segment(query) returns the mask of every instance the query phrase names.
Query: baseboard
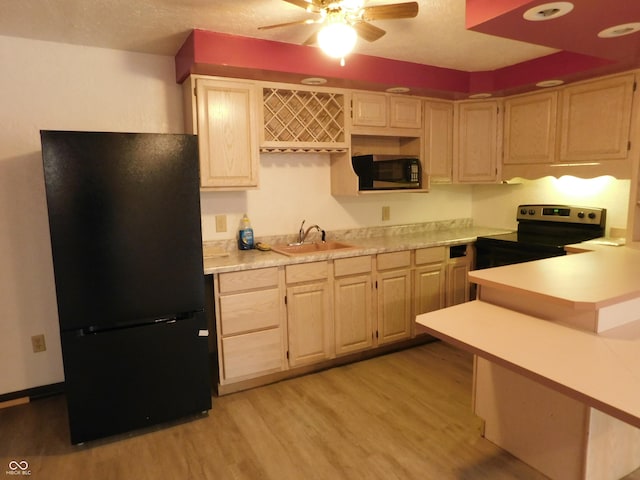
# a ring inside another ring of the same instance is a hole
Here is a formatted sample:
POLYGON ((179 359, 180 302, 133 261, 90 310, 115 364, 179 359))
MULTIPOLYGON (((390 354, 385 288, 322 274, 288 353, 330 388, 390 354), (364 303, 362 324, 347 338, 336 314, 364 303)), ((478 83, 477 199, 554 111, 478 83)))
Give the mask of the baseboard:
POLYGON ((5 408, 22 404, 30 402, 29 401, 54 395, 64 393, 64 382, 51 384, 15 392, 12 392, 0 395, 0 408, 5 408))

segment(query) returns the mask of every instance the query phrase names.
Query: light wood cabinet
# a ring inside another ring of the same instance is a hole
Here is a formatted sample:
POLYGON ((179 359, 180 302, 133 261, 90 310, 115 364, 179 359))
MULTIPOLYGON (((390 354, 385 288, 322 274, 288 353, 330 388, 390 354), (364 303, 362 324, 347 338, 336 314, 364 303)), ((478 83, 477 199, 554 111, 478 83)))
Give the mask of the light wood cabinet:
POLYGON ((367 349, 373 347, 372 272, 372 260, 370 256, 362 256, 342 259, 336 259, 334 263, 334 309, 335 343, 336 354, 340 355, 367 349))
POLYGON ((224 273, 218 275, 214 288, 214 294, 216 313, 216 325, 218 333, 218 356, 220 385, 226 384, 284 370, 286 366, 284 343, 284 295, 279 270, 275 267, 248 271, 224 273))
POLYGON ((421 99, 407 96, 397 95, 390 95, 382 93, 366 92, 368 93, 354 92, 352 96, 352 125, 355 127, 384 127, 406 129, 419 129, 422 125, 422 106, 421 99))
POLYGON ((376 259, 377 267, 376 287, 377 291, 376 297, 377 311, 377 344, 383 344, 405 339, 411 337, 413 320, 411 309, 411 297, 412 293, 411 282, 412 273, 411 268, 411 252, 406 251, 378 254, 376 259))
POLYGON ((555 160, 558 103, 558 91, 551 91, 507 98, 504 102, 504 153, 503 160, 505 165, 514 164, 550 164, 555 160))
POLYGON ((237 80, 226 80, 192 76, 183 85, 185 100, 185 116, 187 132, 198 134, 200 162, 201 189, 206 190, 239 190, 258 187, 258 177, 259 156, 257 114, 259 107, 257 88, 253 83, 237 80))
POLYGON ((329 266, 327 261, 285 266, 287 288, 286 293, 288 337, 288 359, 291 367, 314 363, 334 357, 334 339, 333 318, 331 310, 331 292, 329 284, 329 266))
POLYGON ((627 158, 629 149, 632 103, 635 81, 635 74, 627 74, 568 86, 562 90, 562 109, 560 162, 585 162, 627 158))
POLYGON ((452 102, 424 101, 424 136, 425 152, 423 156, 423 164, 428 172, 430 183, 452 183, 453 179, 453 129, 454 107, 452 102))
POLYGON ((419 249, 415 251, 415 260, 414 301, 414 314, 417 315, 440 309, 445 307, 446 280, 446 251, 445 247, 435 247, 429 248, 419 249))
POLYGON ((447 263, 446 307, 466 302, 470 300, 470 289, 471 285, 468 278, 469 273, 474 264, 474 248, 471 244, 448 247, 449 253, 447 263))
POLYGON ((501 149, 498 142, 501 125, 499 113, 499 101, 465 101, 456 104, 456 123, 454 143, 454 179, 461 183, 494 183, 498 181, 498 161, 501 149))
POLYGON ((260 145, 262 150, 268 152, 290 151, 297 152, 344 150, 348 148, 347 103, 349 96, 345 91, 326 89, 298 87, 294 89, 285 84, 261 84, 262 98, 262 124, 260 145))

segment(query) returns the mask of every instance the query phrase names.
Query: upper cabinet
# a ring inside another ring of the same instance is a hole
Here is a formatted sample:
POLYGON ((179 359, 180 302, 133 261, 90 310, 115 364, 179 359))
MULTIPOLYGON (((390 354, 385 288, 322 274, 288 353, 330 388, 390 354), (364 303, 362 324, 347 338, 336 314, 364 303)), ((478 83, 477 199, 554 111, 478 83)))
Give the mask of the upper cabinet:
POLYGON ((262 150, 267 152, 290 151, 334 151, 345 150, 348 146, 347 113, 346 104, 348 96, 345 92, 327 89, 283 88, 287 85, 262 84, 262 113, 260 146, 262 150))
POLYGON ((456 180, 461 183, 494 183, 499 180, 498 169, 498 160, 500 151, 498 139, 501 126, 498 101, 492 100, 490 101, 464 101, 456 104, 456 124, 454 142, 454 158, 453 173, 456 180))
POLYGON ((503 158, 504 164, 550 163, 554 160, 556 144, 556 124, 558 97, 558 91, 550 91, 541 93, 530 94, 507 98, 504 102, 504 154, 503 158))
POLYGON ((536 178, 547 175, 572 175, 590 177, 607 174, 622 178, 631 178, 631 128, 634 106, 635 74, 630 73, 578 83, 548 91, 505 98, 504 137, 504 153, 502 175, 504 179, 516 177, 536 178))
POLYGON ((420 129, 422 125, 422 99, 408 96, 368 92, 364 93, 356 92, 352 96, 352 125, 355 131, 359 128, 373 127, 407 129, 420 129))
POLYGON ((185 120, 187 132, 198 134, 199 144, 201 188, 205 190, 239 190, 257 187, 259 158, 257 130, 257 114, 259 106, 256 87, 253 83, 237 80, 226 80, 191 76, 183 85, 185 100, 185 120))
POLYGON ((452 183, 453 179, 453 123, 454 107, 452 102, 444 102, 428 100, 424 102, 424 138, 425 152, 423 158, 431 183, 452 183))
POLYGON ((562 108, 560 162, 586 162, 610 159, 626 159, 628 154, 630 138, 629 138, 635 75, 627 74, 598 81, 594 81, 566 87, 562 92, 562 108))

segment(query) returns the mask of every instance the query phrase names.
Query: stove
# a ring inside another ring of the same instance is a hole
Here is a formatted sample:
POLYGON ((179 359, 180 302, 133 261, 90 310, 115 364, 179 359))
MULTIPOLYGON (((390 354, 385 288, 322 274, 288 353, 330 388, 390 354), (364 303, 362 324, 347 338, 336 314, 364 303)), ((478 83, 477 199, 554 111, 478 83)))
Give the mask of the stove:
POLYGON ((481 269, 565 255, 563 246, 605 236, 606 209, 600 208, 547 204, 528 204, 518 206, 516 216, 518 227, 516 232, 482 237, 478 237, 476 244, 476 268, 481 269))

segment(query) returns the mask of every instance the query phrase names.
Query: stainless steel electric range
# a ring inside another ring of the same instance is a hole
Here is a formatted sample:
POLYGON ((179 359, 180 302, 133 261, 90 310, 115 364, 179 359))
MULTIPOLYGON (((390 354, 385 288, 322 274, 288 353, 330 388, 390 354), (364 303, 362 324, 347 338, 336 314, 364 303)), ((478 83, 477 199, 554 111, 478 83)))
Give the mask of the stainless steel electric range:
POLYGON ((476 244, 476 268, 481 269, 565 255, 563 246, 605 236, 606 209, 601 208, 546 204, 528 204, 517 206, 517 216, 518 226, 516 232, 482 237, 478 237, 476 244))

